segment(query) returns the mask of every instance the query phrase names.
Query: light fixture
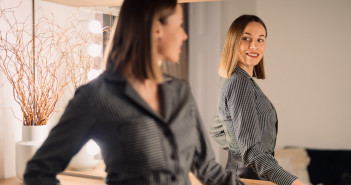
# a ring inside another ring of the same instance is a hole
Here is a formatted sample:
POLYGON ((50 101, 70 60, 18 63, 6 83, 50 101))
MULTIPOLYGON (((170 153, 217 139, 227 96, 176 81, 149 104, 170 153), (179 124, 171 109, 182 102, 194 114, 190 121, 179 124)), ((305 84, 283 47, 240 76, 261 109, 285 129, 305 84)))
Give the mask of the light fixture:
POLYGON ((88 52, 90 56, 95 57, 101 57, 102 55, 102 45, 100 44, 90 44, 88 47, 88 52))
POLYGON ((100 149, 98 145, 92 140, 90 140, 87 144, 86 152, 91 156, 93 156, 97 155, 100 151, 100 149))
POLYGON ((72 170, 81 171, 90 170, 96 167, 100 160, 94 157, 100 153, 100 149, 98 145, 92 140, 89 140, 81 149, 71 160, 68 166, 72 170))
POLYGON ((100 70, 96 69, 90 69, 87 75, 88 80, 90 81, 94 79, 102 73, 102 72, 101 68, 100 70))
POLYGON ((92 20, 90 21, 88 26, 90 31, 95 34, 102 34, 102 26, 100 22, 96 20, 92 20))

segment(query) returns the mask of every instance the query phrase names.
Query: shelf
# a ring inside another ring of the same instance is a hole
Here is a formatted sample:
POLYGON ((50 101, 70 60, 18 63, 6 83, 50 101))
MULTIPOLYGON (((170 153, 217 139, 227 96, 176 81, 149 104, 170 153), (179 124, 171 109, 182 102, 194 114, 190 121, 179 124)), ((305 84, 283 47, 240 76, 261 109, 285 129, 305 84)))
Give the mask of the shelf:
MULTIPOLYGON (((123 0, 97 0, 99 1, 93 0, 42 0, 44 1, 51 2, 68 6, 79 7, 92 7, 96 6, 96 7, 115 6, 121 6, 123 0)), ((179 3, 200 2, 209 1, 223 1, 221 0, 178 0, 179 3)))

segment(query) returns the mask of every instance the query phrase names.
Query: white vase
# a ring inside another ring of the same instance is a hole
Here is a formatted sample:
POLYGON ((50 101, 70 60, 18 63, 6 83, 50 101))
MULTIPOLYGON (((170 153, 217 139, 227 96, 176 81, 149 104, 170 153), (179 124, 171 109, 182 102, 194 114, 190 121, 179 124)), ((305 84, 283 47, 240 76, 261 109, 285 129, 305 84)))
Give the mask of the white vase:
POLYGON ((22 141, 17 142, 15 150, 16 150, 16 175, 20 180, 21 178, 22 181, 25 170, 27 162, 31 159, 34 154, 41 145, 46 138, 48 134, 47 126, 45 125, 41 125, 43 126, 22 126, 22 141))
POLYGON ((95 168, 98 164, 100 160, 95 158, 96 155, 100 152, 100 148, 98 146, 93 140, 89 140, 81 149, 71 160, 68 166, 69 169, 77 171, 82 171, 91 170, 95 168))

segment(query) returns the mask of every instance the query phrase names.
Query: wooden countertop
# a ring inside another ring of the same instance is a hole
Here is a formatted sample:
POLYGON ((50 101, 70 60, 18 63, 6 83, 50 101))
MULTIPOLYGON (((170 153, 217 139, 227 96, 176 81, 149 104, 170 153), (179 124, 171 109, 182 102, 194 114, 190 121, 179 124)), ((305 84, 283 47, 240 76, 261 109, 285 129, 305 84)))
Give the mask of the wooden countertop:
MULTIPOLYGON (((268 181, 250 180, 252 179, 241 179, 243 178, 239 179, 247 185, 277 185, 273 183, 268 181)), ((189 173, 189 177, 191 182, 191 185, 202 185, 200 181, 197 180, 195 176, 191 173, 189 173)))
MULTIPOLYGON (((58 179, 59 179, 62 185, 83 185, 81 184, 88 185, 106 185, 106 184, 103 180, 87 178, 77 177, 65 175, 58 175, 58 179)), ((24 185, 23 182, 16 177, 13 177, 11 178, 0 180, 0 185, 24 185)))
POLYGON ((241 181, 248 185, 276 185, 276 184, 269 181, 252 180, 250 179, 240 179, 241 181))
MULTIPOLYGON (((105 166, 103 162, 100 162, 95 169, 84 171, 76 171, 68 169, 67 169, 61 174, 56 177, 60 180, 60 181, 62 185, 83 185, 81 184, 88 185, 106 185, 103 179, 106 177, 105 166)), ((0 185, 24 185, 23 182, 16 177, 11 177, 13 178, 9 178, 1 180, 0 181, 0 185)), ((246 184, 249 185, 275 185, 274 183, 267 181, 262 181, 246 179, 239 179, 242 181, 246 184)), ((192 173, 189 173, 189 177, 192 185, 202 185, 196 178, 192 173)))
MULTIPOLYGON (((88 185, 106 185, 104 181, 100 179, 95 179, 78 177, 65 175, 58 175, 58 179, 60 180, 62 185, 83 185, 81 184, 88 185)), ((13 177, 11 178, 0 180, 0 185, 24 185, 17 177, 13 177)), ((245 184, 250 185, 274 185, 276 184, 266 181, 262 181, 245 179, 241 179, 245 184)), ((192 182, 192 185, 201 185, 201 183, 195 179, 195 181, 194 181, 191 176, 190 178, 192 182)))

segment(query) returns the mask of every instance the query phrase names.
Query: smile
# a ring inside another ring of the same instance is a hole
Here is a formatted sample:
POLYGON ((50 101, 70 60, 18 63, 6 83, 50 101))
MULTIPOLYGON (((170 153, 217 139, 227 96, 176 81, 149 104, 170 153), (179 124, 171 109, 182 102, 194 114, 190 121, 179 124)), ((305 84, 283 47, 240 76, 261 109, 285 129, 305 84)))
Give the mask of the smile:
POLYGON ((257 53, 247 53, 245 54, 251 57, 254 57, 255 58, 259 56, 259 54, 257 53))

